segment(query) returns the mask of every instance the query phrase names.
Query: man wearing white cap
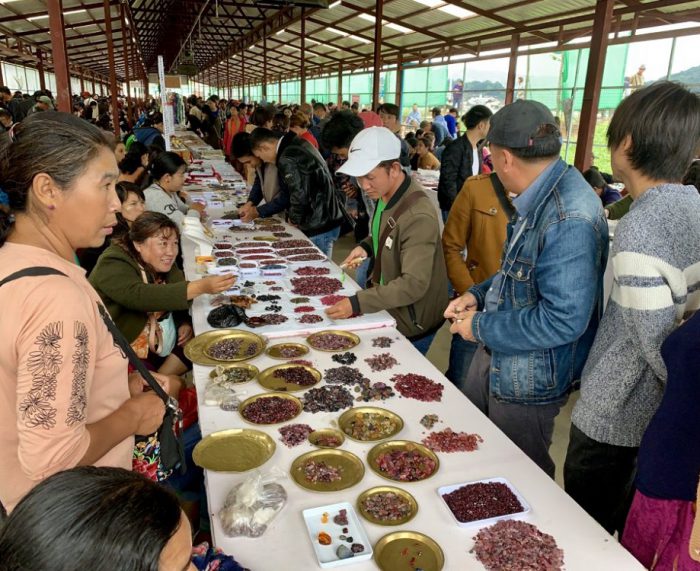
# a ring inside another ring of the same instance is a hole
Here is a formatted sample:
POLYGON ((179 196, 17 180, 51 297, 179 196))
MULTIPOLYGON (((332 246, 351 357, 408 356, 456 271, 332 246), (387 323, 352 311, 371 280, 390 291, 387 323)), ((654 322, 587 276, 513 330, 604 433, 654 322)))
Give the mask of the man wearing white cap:
POLYGON ((358 183, 371 199, 378 201, 372 220, 370 236, 353 249, 342 264, 356 268, 367 256, 373 259, 374 265, 370 280, 373 286, 339 302, 325 312, 333 319, 343 319, 359 314, 387 310, 396 320, 398 329, 425 355, 436 333, 444 321, 442 314, 448 303, 448 280, 441 245, 440 229, 436 209, 419 184, 404 172, 400 163, 401 144, 391 131, 383 127, 371 127, 360 132, 351 143, 347 161, 337 172, 356 177, 358 183))

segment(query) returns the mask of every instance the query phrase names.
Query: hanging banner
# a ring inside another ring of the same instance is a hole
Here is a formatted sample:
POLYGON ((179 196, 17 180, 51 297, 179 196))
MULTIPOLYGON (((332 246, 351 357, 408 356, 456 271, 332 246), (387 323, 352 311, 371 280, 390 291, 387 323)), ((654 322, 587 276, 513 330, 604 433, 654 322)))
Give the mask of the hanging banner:
POLYGON ((158 58, 158 74, 160 89, 161 101, 161 105, 164 121, 163 123, 164 131, 163 135, 165 140, 166 151, 171 151, 171 136, 174 135, 174 111, 172 102, 169 102, 166 91, 165 77, 163 56, 159 55, 158 58))

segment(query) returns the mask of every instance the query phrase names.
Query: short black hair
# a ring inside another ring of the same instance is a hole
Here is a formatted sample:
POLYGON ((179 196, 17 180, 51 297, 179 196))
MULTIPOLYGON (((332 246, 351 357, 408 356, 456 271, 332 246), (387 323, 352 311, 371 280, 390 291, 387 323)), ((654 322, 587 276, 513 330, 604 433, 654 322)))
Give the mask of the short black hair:
POLYGON ((364 124, 361 118, 351 111, 343 110, 334 114, 322 129, 320 136, 322 146, 327 149, 338 148, 348 148, 357 134, 364 129, 364 124))
POLYGON ((130 175, 135 173, 139 168, 143 166, 141 160, 141 154, 134 152, 129 151, 119 163, 118 167, 121 173, 130 175))
POLYGON ((131 153, 138 154, 139 157, 143 155, 148 153, 148 149, 144 144, 139 141, 133 141, 129 146, 128 152, 131 153))
POLYGON ((509 149, 511 153, 520 159, 529 162, 534 162, 559 156, 561 150, 562 142, 561 133, 555 125, 551 124, 542 124, 532 137, 532 144, 527 147, 509 149))
POLYGON ((678 83, 663 81, 658 81, 633 93, 623 100, 617 108, 608 127, 607 136, 608 147, 612 150, 617 149, 629 136, 631 143, 626 154, 633 169, 654 180, 680 182, 696 153, 700 128, 700 98, 678 83))
POLYGON ((400 110, 398 106, 394 104, 390 103, 384 103, 379 107, 379 111, 383 112, 389 115, 391 115, 399 119, 400 117, 400 110))
POLYGON ((462 116, 462 121, 468 131, 469 130, 474 128, 483 121, 489 119, 494 114, 489 108, 483 105, 475 105, 462 116))
POLYGON ((442 112, 440 108, 439 107, 435 107, 431 109, 431 113, 433 117, 436 117, 442 114, 442 112))
POLYGON ((4 116, 12 118, 12 116, 10 112, 8 110, 4 108, 0 108, 0 116, 4 116))
POLYGON ((20 501, 0 530, 0 569, 96 569, 104 567, 110 559, 118 569, 158 569, 161 553, 181 524, 181 510, 176 496, 166 488, 137 473, 117 468, 84 466, 60 472, 41 482, 20 501), (130 534, 125 530, 138 530, 130 534))
POLYGON ((244 157, 253 156, 251 144, 251 134, 242 131, 234 136, 231 143, 231 153, 234 158, 239 159, 244 157))
POLYGON ((263 127, 267 122, 272 121, 274 116, 274 112, 271 108, 267 107, 257 106, 254 111, 251 118, 251 123, 259 127, 263 127))
POLYGON ((327 111, 326 106, 324 103, 321 102, 317 102, 313 104, 313 109, 314 111, 318 110, 322 110, 327 111))
POLYGON ((0 86, 0 93, 2 93, 10 95, 12 94, 10 90, 7 86, 0 86))
POLYGON ((350 106, 350 102, 348 101, 342 101, 342 105, 349 106, 350 106))
POLYGON ((454 107, 452 107, 449 109, 449 113, 454 113, 452 112, 457 113, 458 111, 458 109, 454 107))
POLYGON ((257 127, 251 134, 251 147, 254 151, 262 144, 266 142, 270 142, 275 143, 280 139, 282 135, 271 130, 263 127, 257 127))
POLYGON ((584 178, 592 188, 605 188, 606 183, 602 175, 598 169, 594 167, 592 167, 583 172, 583 176, 584 178))

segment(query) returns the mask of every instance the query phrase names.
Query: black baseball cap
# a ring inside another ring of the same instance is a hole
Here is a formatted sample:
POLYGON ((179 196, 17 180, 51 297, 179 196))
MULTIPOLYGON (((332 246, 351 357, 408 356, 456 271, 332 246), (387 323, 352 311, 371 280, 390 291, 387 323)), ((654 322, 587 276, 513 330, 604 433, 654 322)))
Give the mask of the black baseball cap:
POLYGON ((540 102, 529 100, 518 100, 502 108, 493 115, 490 120, 490 128, 486 139, 491 143, 501 147, 518 149, 532 146, 534 137, 542 125, 550 125, 557 128, 554 118, 550 110, 540 102))

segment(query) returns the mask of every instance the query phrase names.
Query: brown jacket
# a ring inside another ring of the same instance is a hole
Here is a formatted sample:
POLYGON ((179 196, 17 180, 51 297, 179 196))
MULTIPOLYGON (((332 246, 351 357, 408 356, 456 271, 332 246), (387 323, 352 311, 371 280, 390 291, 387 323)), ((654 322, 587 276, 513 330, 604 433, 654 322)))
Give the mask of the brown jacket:
MULTIPOLYGON (((382 284, 360 291, 350 299, 355 312, 370 313, 386 310, 396 319, 398 330, 408 338, 417 338, 439 328, 444 321, 443 313, 448 303, 448 282, 444 259, 440 245, 440 233, 437 209, 428 196, 412 204, 398 219, 381 252, 382 260, 382 284)), ((412 193, 425 192, 417 181, 407 176, 406 180, 387 204, 382 214, 379 232, 380 236, 402 199, 412 193)), ((372 236, 360 243, 369 256, 373 256, 372 236)))
POLYGON ((442 243, 448 276, 457 293, 464 294, 472 285, 480 283, 499 271, 502 251, 506 236, 506 228, 513 211, 510 200, 495 174, 484 174, 468 178, 454 201, 444 228, 442 243), (462 253, 466 246, 467 252, 466 263, 463 258, 462 253), (509 207, 507 212, 503 205, 505 200, 509 207), (496 181, 497 191, 491 176, 496 181), (497 192, 501 193, 500 200, 497 192))

